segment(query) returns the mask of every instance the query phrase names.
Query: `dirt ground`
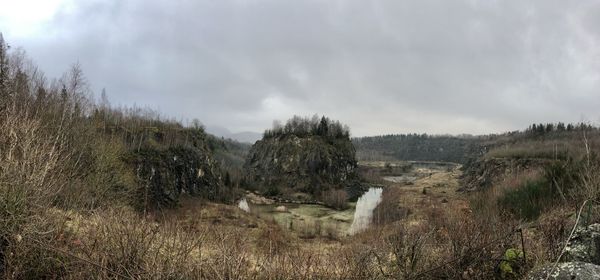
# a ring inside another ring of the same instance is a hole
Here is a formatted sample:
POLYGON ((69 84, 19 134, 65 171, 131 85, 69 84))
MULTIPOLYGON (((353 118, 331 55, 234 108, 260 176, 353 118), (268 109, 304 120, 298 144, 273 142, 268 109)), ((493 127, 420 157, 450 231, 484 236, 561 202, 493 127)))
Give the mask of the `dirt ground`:
POLYGON ((400 182, 391 178, 386 178, 388 183, 384 193, 382 205, 392 205, 398 208, 406 209, 407 215, 403 220, 410 223, 417 223, 429 217, 428 212, 433 211, 442 211, 446 212, 455 211, 460 211, 469 212, 469 204, 465 195, 456 191, 459 189, 460 165, 453 168, 417 168, 411 172, 416 179, 406 182, 400 182))

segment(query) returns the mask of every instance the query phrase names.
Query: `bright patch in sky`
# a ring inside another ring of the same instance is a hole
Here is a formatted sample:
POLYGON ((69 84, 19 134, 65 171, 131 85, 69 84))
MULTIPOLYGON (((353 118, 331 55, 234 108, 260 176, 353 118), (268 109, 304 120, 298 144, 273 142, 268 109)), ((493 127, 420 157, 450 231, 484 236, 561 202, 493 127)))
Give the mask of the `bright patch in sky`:
POLYGON ((40 30, 45 22, 51 19, 56 13, 60 7, 64 4, 65 0, 0 0, 0 31, 15 36, 23 36, 30 35, 40 30))

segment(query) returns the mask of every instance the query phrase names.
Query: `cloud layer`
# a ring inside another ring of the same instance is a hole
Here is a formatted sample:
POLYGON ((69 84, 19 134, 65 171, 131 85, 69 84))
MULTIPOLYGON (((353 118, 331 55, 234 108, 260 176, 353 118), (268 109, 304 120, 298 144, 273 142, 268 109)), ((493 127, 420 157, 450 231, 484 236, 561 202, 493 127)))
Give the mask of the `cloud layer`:
POLYGON ((57 76, 75 61, 79 61, 96 91, 105 88, 113 103, 146 105, 161 110, 164 114, 184 119, 197 118, 210 125, 227 127, 232 131, 261 131, 271 125, 273 119, 285 120, 293 115, 325 114, 350 125, 355 136, 405 132, 454 133, 489 133, 523 128, 533 122, 600 120, 600 1, 481 1, 316 0, 290 1, 273 0, 175 1, 109 0, 104 1, 66 1, 58 5, 53 16, 38 22, 13 22, 0 20, 0 28, 9 42, 22 47, 52 76, 57 76))

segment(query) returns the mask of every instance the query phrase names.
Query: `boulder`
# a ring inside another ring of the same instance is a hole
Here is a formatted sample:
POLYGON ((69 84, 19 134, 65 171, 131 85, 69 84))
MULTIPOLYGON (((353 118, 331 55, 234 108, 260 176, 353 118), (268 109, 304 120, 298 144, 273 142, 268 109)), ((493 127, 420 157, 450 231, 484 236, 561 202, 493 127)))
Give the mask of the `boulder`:
POLYGON ((591 224, 591 225, 577 229, 572 237, 569 241, 562 259, 563 263, 559 263, 555 268, 553 264, 548 264, 536 270, 529 275, 529 279, 545 279, 550 274, 549 279, 600 279, 600 224, 591 224))
POLYGON ((578 229, 568 243, 562 261, 575 261, 586 262, 600 265, 600 224, 592 224, 586 227, 582 227, 578 229))
POLYGON ((600 266, 595 264, 575 261, 576 262, 566 262, 557 264, 555 268, 553 263, 545 265, 535 270, 529 274, 528 279, 533 280, 543 280, 547 279, 558 280, 573 280, 571 279, 583 280, 600 279, 600 266))
POLYGON ((247 193, 245 197, 250 203, 260 205, 270 205, 274 203, 274 200, 264 197, 254 193, 247 193))
POLYGON ((275 211, 280 212, 286 212, 288 211, 287 207, 286 207, 282 205, 281 206, 277 206, 275 209, 275 211))

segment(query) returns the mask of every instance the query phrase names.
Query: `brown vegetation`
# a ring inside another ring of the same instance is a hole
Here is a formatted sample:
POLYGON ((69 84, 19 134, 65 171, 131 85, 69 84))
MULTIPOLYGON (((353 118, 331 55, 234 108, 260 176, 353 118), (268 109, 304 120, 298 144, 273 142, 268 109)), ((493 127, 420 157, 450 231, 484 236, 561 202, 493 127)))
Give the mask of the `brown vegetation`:
POLYGON ((332 208, 339 210, 343 210, 348 208, 348 196, 346 190, 341 190, 331 189, 324 192, 323 192, 322 196, 322 200, 325 205, 332 208))

